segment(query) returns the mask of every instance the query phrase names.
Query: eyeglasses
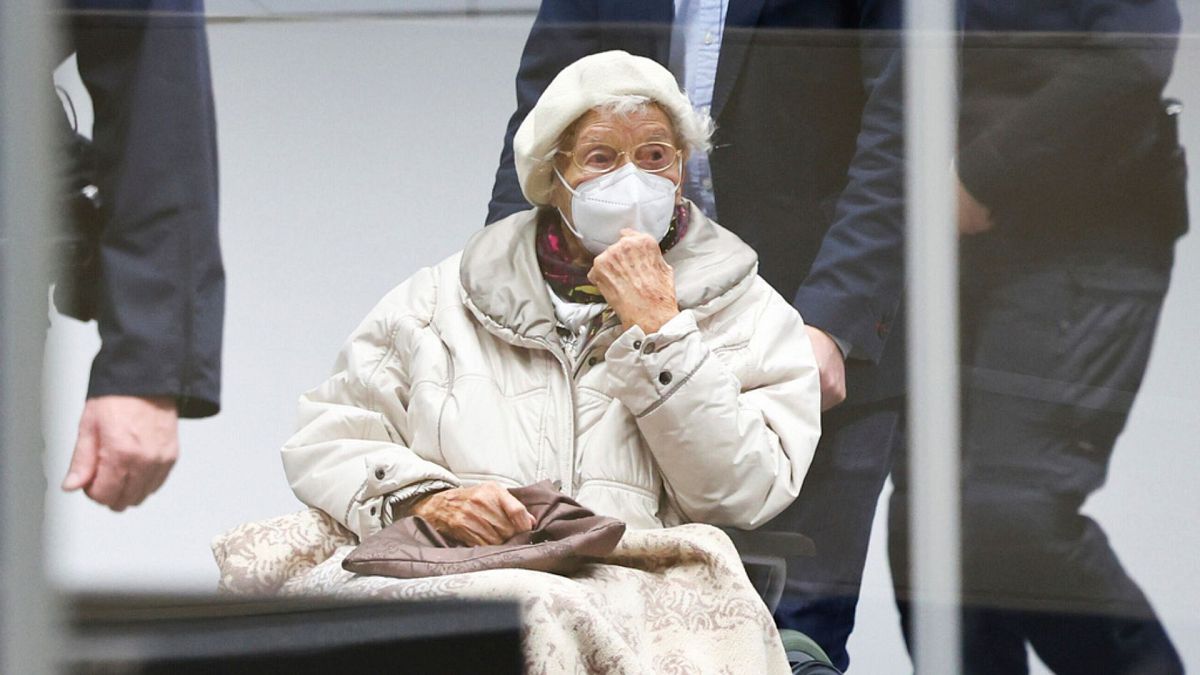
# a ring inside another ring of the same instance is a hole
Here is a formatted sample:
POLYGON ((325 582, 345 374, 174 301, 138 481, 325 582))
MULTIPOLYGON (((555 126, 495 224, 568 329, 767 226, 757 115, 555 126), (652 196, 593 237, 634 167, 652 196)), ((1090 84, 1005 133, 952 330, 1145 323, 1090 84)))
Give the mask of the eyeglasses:
POLYGON ((630 150, 619 151, 611 146, 601 143, 587 143, 577 146, 573 151, 557 151, 571 158, 572 163, 583 172, 591 174, 602 174, 610 172, 619 166, 621 156, 626 155, 641 170, 652 173, 662 172, 672 167, 675 163, 679 151, 673 145, 663 142, 647 142, 636 146, 630 150))

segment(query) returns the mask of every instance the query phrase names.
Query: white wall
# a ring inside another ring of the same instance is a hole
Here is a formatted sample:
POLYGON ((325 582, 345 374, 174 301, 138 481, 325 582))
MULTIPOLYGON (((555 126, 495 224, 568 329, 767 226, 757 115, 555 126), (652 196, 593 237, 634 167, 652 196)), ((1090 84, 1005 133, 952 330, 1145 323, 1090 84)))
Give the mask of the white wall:
MULTIPOLYGON (((481 225, 505 123, 513 105, 512 81, 530 18, 518 16, 464 19, 215 22, 209 29, 220 134, 222 238, 229 283, 226 325, 223 412, 216 419, 182 424, 182 456, 165 488, 139 508, 117 515, 53 488, 48 496, 51 575, 65 588, 210 590, 217 581, 207 541, 234 524, 300 509, 285 482, 276 450, 292 429, 296 396, 322 380, 344 338, 382 293, 417 269, 452 253, 481 225)), ((1105 526, 1124 561, 1158 606, 1192 670, 1200 667, 1200 581, 1191 568, 1200 555, 1200 532, 1191 521, 1200 511, 1200 396, 1200 357, 1194 347, 1200 292, 1200 234, 1184 238, 1145 387, 1116 453, 1109 485, 1087 507, 1105 526)), ((87 367, 98 344, 92 327, 56 317, 49 342, 47 464, 52 487, 64 475, 86 386, 87 367)), ((908 669, 891 600, 883 543, 885 508, 879 509, 856 632, 850 642, 857 673, 902 673, 908 669)), ((1196 106, 1185 118, 1184 141, 1200 149, 1200 40, 1191 40, 1181 55, 1172 92, 1196 106)), ((269 9, 267 0, 227 0, 213 4, 237 15, 246 4, 269 9)), ((1200 11, 1189 6, 1189 26, 1200 26, 1200 11)), ((1200 205, 1200 190, 1193 186, 1192 202, 1200 205)))

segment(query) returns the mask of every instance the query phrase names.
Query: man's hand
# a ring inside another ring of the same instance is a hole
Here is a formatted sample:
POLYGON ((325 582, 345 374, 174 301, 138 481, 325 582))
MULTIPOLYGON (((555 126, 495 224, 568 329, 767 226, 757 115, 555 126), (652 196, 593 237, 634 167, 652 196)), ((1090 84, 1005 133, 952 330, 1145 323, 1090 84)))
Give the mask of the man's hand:
POLYGON ((637 324, 647 335, 656 332, 669 320, 679 314, 674 285, 673 269, 665 261, 657 241, 648 235, 629 229, 623 229, 619 240, 595 258, 588 278, 597 288, 621 320, 625 331, 637 324))
POLYGON ((837 406, 845 400, 847 395, 844 359, 840 349, 831 337, 823 331, 812 326, 805 326, 816 358, 819 374, 821 393, 821 408, 823 412, 837 406))
POLYGON ((971 195, 959 179, 957 183, 958 201, 958 225, 959 233, 963 235, 971 235, 980 234, 990 230, 993 226, 990 210, 971 195))
POLYGON ((178 415, 174 399, 169 397, 101 396, 87 400, 80 422, 78 437, 68 473, 61 488, 68 492, 82 488, 91 499, 118 512, 139 504, 163 484, 178 456, 178 415))
POLYGON ((438 531, 463 543, 476 546, 501 544, 519 532, 527 532, 534 528, 536 521, 521 502, 506 489, 494 482, 486 482, 475 486, 455 488, 434 493, 417 501, 408 512, 412 515, 418 516, 430 523, 438 531))

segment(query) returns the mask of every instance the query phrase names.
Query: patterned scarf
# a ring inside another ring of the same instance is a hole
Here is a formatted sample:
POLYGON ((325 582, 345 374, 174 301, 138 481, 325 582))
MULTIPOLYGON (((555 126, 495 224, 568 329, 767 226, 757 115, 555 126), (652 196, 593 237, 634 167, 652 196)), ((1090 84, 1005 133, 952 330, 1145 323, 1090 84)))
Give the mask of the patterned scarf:
MULTIPOLYGON (((536 254, 543 277, 556 294, 567 301, 577 303, 602 303, 606 301, 599 291, 587 278, 592 266, 575 262, 571 257, 564 239, 561 220, 557 212, 549 209, 542 209, 539 214, 536 233, 536 254)), ((660 242, 660 250, 665 253, 677 244, 687 233, 690 217, 687 202, 677 206, 667 233, 660 242)))

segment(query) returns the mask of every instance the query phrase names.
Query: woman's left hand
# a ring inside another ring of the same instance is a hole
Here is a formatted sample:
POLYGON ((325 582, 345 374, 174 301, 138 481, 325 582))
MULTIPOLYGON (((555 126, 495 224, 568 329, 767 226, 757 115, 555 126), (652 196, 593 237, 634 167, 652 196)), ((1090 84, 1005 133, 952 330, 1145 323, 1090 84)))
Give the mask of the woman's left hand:
POLYGON ((625 228, 620 239, 595 258, 588 278, 597 288, 622 321, 625 330, 637 324, 646 334, 657 332, 667 321, 679 314, 675 293, 673 270, 666 262, 657 242, 649 235, 625 228))

